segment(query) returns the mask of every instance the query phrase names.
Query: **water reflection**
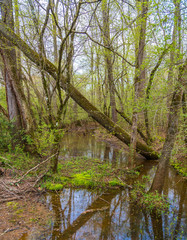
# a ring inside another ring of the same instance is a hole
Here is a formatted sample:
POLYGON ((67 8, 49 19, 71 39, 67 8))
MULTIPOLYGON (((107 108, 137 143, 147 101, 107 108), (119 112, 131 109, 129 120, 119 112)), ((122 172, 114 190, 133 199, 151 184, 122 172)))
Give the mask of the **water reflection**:
POLYGON ((181 180, 180 186, 177 186, 174 175, 171 186, 175 185, 175 188, 168 188, 168 196, 173 196, 172 200, 173 202, 168 215, 158 215, 154 213, 150 215, 138 207, 129 202, 129 190, 119 191, 118 190, 108 191, 102 194, 98 194, 83 190, 64 189, 60 194, 48 194, 45 198, 49 208, 55 213, 55 218, 50 230, 46 235, 46 239, 97 239, 101 240, 110 239, 129 239, 133 240, 144 239, 186 239, 187 236, 184 231, 187 224, 185 218, 186 208, 185 210, 186 194, 186 183, 181 180), (174 190, 175 194, 171 194, 174 190))
MULTIPOLYGON (((132 204, 129 200, 129 189, 121 191, 117 190, 107 191, 103 193, 90 192, 86 190, 65 189, 58 193, 49 193, 44 197, 48 207, 54 214, 54 219, 50 227, 44 232, 37 234, 30 236, 26 236, 20 239, 35 239, 63 240, 68 239, 83 240, 110 240, 114 239, 119 240, 147 240, 155 239, 159 240, 182 239, 187 239, 187 235, 185 231, 187 228, 187 221, 186 217, 187 209, 187 205, 186 190, 187 184, 173 169, 169 169, 164 188, 164 194, 169 198, 172 203, 168 214, 157 215, 157 213, 148 214, 147 212, 137 206, 132 204)), ((85 136, 84 141, 82 137, 72 138, 69 135, 64 142, 64 150, 66 157, 71 156, 84 156, 100 158, 104 161, 109 161, 113 164, 126 164, 126 159, 125 154, 114 149, 102 142, 96 142, 94 138, 89 136, 85 136)), ((155 161, 146 161, 139 177, 140 182, 144 175, 148 176, 153 179, 155 172, 155 161)), ((148 190, 151 185, 147 185, 148 190)))
MULTIPOLYGON (((85 135, 80 133, 78 134, 73 134, 73 133, 64 136, 61 150, 61 157, 64 158, 74 157, 81 156, 85 156, 89 158, 97 158, 101 160, 102 161, 107 161, 111 163, 114 166, 118 165, 119 166, 127 166, 128 164, 128 152, 123 151, 125 150, 116 149, 116 146, 113 146, 108 143, 107 143, 100 141, 96 141, 95 137, 89 134, 85 135)), ((143 161, 142 157, 137 156, 137 160, 135 164, 140 165, 143 161)))

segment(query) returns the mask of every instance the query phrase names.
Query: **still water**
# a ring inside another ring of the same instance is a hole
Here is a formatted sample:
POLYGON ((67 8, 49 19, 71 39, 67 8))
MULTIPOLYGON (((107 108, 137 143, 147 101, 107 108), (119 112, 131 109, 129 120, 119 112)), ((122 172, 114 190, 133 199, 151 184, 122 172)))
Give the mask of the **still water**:
MULTIPOLYGON (((109 240, 113 239, 120 240, 127 239, 131 240, 148 239, 166 240, 173 239, 187 239, 187 220, 186 216, 187 210, 187 204, 186 191, 187 183, 171 168, 167 174, 166 183, 164 187, 164 193, 169 199, 171 203, 169 213, 159 216, 151 215, 140 208, 130 203, 129 198, 129 189, 123 190, 109 190, 102 193, 92 192, 87 190, 65 189, 58 193, 48 193, 44 200, 49 208, 54 214, 54 218, 49 228, 42 232, 33 231, 32 236, 25 236, 24 239, 34 239, 63 240, 67 239, 84 240, 109 240)), ((109 161, 120 166, 125 166, 127 163, 127 154, 124 152, 106 143, 97 141, 93 135, 69 135, 64 137, 61 157, 67 158, 71 156, 84 156, 98 158, 104 161, 109 161)), ((137 163, 143 165, 139 178, 140 182, 143 175, 154 177, 155 167, 155 162, 147 161, 144 162, 138 158, 137 163)))

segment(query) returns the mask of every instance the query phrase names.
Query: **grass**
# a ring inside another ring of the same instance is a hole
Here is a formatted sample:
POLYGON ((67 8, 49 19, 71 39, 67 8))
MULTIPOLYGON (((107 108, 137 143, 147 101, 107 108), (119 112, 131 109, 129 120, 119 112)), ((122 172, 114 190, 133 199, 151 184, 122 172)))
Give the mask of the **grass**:
POLYGON ((93 159, 85 157, 70 158, 72 159, 61 160, 58 166, 58 174, 52 175, 48 175, 44 180, 42 187, 51 190, 59 190, 65 187, 87 188, 88 189, 100 189, 122 187, 122 188, 126 186, 126 176, 133 175, 137 175, 137 172, 130 171, 126 169, 121 169, 113 167, 110 163, 103 162, 98 159, 93 159))

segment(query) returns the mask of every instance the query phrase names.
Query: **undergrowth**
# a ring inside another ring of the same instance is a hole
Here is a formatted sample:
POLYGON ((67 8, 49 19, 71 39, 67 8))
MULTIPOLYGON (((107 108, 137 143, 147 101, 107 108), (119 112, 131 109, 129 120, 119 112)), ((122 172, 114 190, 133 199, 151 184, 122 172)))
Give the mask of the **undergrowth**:
POLYGON ((138 181, 134 183, 133 188, 130 193, 131 200, 134 204, 138 205, 142 208, 151 212, 152 212, 156 211, 159 215, 160 214, 163 212, 167 212, 167 211, 169 208, 170 204, 168 200, 165 196, 163 196, 156 192, 156 193, 147 192, 146 189, 146 183, 150 180, 146 177, 145 177, 143 182, 139 183, 141 182, 138 181))
POLYGON ((51 190, 59 190, 65 187, 79 187, 93 189, 101 189, 118 187, 122 187, 122 188, 126 186, 126 178, 130 175, 137 175, 137 171, 130 171, 126 169, 121 169, 113 167, 110 163, 103 162, 97 159, 92 159, 85 157, 77 157, 75 158, 68 159, 61 161, 58 165, 58 173, 53 175, 48 174, 44 180, 43 179, 42 187, 51 190))

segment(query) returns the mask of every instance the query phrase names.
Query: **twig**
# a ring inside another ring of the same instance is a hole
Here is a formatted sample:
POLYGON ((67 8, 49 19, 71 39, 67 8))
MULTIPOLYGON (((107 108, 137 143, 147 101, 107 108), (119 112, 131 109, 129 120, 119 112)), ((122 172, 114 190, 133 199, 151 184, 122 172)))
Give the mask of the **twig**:
POLYGON ((9 231, 10 228, 9 228, 5 230, 0 236, 2 236, 9 231))
POLYGON ((5 233, 13 231, 19 229, 21 227, 15 227, 17 228, 13 228, 11 229, 9 228, 4 231, 0 236, 3 236, 5 233))
POLYGON ((45 173, 38 177, 36 181, 35 182, 32 187, 36 187, 35 186, 46 174, 49 170, 49 168, 46 172, 45 170, 45 173))
POLYGON ((1 200, 0 199, 0 203, 9 202, 20 199, 21 197, 22 199, 21 195, 20 197, 16 197, 8 198, 1 200))
POLYGON ((12 194, 17 197, 20 197, 12 190, 10 190, 8 186, 2 181, 1 180, 2 185, 6 190, 7 191, 11 194, 12 194))
POLYGON ((20 182, 27 174, 28 174, 32 171, 33 171, 39 167, 41 165, 45 163, 51 159, 53 157, 57 155, 57 153, 54 154, 45 160, 34 167, 29 170, 23 175, 22 176, 19 180, 14 183, 20 182))
POLYGON ((10 160, 4 157, 0 156, 0 159, 2 159, 6 161, 9 161, 10 163, 10 160))
POLYGON ((109 202, 104 199, 100 197, 98 198, 104 201, 109 204, 111 204, 109 202))
POLYGON ((125 185, 131 189, 133 188, 133 187, 124 182, 120 177, 117 177, 120 181, 124 183, 125 185))

